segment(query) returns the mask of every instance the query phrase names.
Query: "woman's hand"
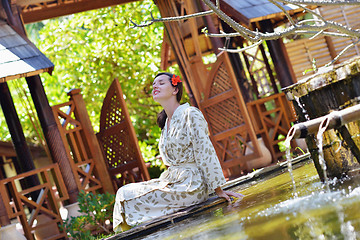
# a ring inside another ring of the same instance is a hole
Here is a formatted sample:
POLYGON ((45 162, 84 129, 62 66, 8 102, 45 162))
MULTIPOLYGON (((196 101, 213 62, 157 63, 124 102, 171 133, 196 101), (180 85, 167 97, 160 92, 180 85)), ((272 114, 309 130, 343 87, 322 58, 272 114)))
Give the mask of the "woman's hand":
POLYGON ((231 204, 231 200, 230 196, 233 197, 240 199, 241 199, 245 196, 242 194, 230 191, 225 191, 223 190, 219 187, 215 189, 215 192, 219 197, 224 198, 231 204))

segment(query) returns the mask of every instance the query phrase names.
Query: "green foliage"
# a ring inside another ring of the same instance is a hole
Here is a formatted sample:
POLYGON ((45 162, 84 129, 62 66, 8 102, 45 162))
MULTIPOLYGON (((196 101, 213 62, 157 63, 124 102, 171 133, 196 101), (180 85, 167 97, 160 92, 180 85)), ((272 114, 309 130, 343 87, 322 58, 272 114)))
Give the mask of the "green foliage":
POLYGON ((108 228, 109 224, 105 224, 106 220, 112 221, 112 217, 113 209, 115 201, 115 195, 109 193, 101 194, 86 193, 82 190, 79 194, 78 199, 81 216, 72 217, 64 222, 64 228, 73 239, 97 239, 93 236, 93 232, 98 233, 103 233, 110 234, 110 230, 108 228))
MULTIPOLYGON (((160 135, 160 130, 156 125, 156 114, 161 110, 161 106, 153 101, 151 93, 153 78, 159 70, 161 47, 163 35, 163 26, 160 22, 145 28, 130 28, 129 19, 139 23, 150 17, 150 11, 156 16, 160 16, 157 7, 151 0, 145 0, 76 14, 64 17, 43 21, 42 23, 30 24, 26 26, 29 35, 38 47, 55 65, 52 77, 46 73, 41 75, 42 80, 50 105, 55 105, 68 101, 67 92, 74 88, 80 88, 95 132, 98 132, 101 106, 107 90, 114 78, 119 79, 130 116, 139 140, 152 149, 145 152, 145 159, 154 158, 157 153, 157 140, 160 135)), ((39 143, 39 138, 35 132, 28 114, 21 103, 21 98, 15 90, 15 80, 8 83, 23 127, 26 138, 32 142, 39 143)), ((10 135, 0 110, 0 140, 10 140, 10 135)), ((29 92, 24 80, 20 80, 24 91, 29 92)), ((174 73, 179 74, 177 69, 171 69, 174 73)), ((28 101, 25 105, 31 105, 28 101)))
POLYGON ((139 142, 140 151, 141 151, 144 161, 150 163, 150 166, 148 167, 148 171, 151 179, 156 178, 158 178, 160 175, 166 168, 165 166, 159 157, 158 144, 158 138, 157 138, 155 143, 151 144, 147 144, 146 142, 140 141, 139 142))
POLYGON ((281 134, 278 136, 278 140, 284 139, 283 140, 283 141, 278 142, 278 144, 280 152, 285 152, 287 148, 285 144, 285 136, 281 134))
POLYGON ((150 12, 158 13, 156 6, 150 1, 142 1, 134 3, 85 12, 54 20, 50 20, 40 32, 39 47, 55 64, 55 68, 53 76, 44 75, 44 80, 46 91, 50 99, 51 104, 57 104, 67 99, 66 92, 73 88, 80 88, 82 92, 90 117, 95 129, 98 129, 101 106, 107 90, 114 78, 119 78, 134 127, 140 139, 149 137, 148 130, 156 121, 156 114, 160 109, 159 105, 154 102, 151 95, 152 79, 159 70, 160 60, 160 54, 163 32, 162 24, 158 24, 145 28, 139 28, 133 29, 129 28, 129 19, 139 22, 150 12))

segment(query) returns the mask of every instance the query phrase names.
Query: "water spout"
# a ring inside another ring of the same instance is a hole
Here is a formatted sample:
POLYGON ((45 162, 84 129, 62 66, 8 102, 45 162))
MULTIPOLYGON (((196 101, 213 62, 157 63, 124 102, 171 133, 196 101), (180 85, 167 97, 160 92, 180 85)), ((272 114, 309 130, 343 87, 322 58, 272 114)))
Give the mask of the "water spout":
POLYGON ((360 119, 360 104, 338 111, 334 111, 327 115, 317 118, 304 122, 295 124, 288 132, 288 137, 291 137, 292 139, 299 138, 305 138, 307 135, 316 133, 323 122, 326 118, 328 122, 327 125, 327 129, 331 129, 340 127, 350 122, 360 119))
POLYGON ((360 150, 358 144, 354 141, 353 136, 354 127, 358 126, 357 120, 360 120, 360 103, 342 110, 334 111, 324 116, 296 124, 290 129, 287 135, 287 139, 306 138, 307 143, 313 158, 320 177, 326 184, 327 179, 336 177, 340 178, 346 175, 350 172, 356 173, 359 168, 360 158, 360 150), (326 141, 325 146, 331 146, 331 148, 323 148, 323 134, 325 135, 326 141), (316 141, 316 133, 320 134, 316 141), (343 140, 345 144, 341 144, 343 140), (336 145, 340 146, 333 148, 336 145), (326 171, 322 169, 327 168, 326 171), (325 171, 327 176, 324 175, 325 171), (330 129, 335 129, 335 131, 330 129))

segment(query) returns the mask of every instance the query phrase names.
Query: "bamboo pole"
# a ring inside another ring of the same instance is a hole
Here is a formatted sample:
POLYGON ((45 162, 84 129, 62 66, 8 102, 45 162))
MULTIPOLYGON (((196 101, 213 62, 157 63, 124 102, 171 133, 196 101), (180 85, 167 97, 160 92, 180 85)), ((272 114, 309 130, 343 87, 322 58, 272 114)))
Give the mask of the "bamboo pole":
POLYGON ((334 111, 327 115, 317 118, 304 122, 296 124, 289 130, 287 137, 292 139, 299 138, 305 138, 307 135, 316 133, 319 129, 321 123, 324 126, 328 124, 327 129, 337 128, 342 126, 350 122, 360 119, 360 104, 338 111, 334 111))

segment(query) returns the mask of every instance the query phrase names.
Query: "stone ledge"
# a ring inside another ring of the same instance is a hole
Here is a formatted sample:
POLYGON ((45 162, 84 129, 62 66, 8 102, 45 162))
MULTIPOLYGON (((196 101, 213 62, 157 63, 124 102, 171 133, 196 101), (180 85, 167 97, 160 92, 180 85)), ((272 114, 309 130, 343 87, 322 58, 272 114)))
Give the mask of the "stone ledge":
POLYGON ((323 87, 329 84, 347 79, 350 76, 360 75, 360 57, 356 57, 337 65, 324 68, 319 68, 319 71, 315 74, 303 79, 292 85, 282 89, 286 94, 287 99, 291 101, 306 95, 310 92, 323 87))

